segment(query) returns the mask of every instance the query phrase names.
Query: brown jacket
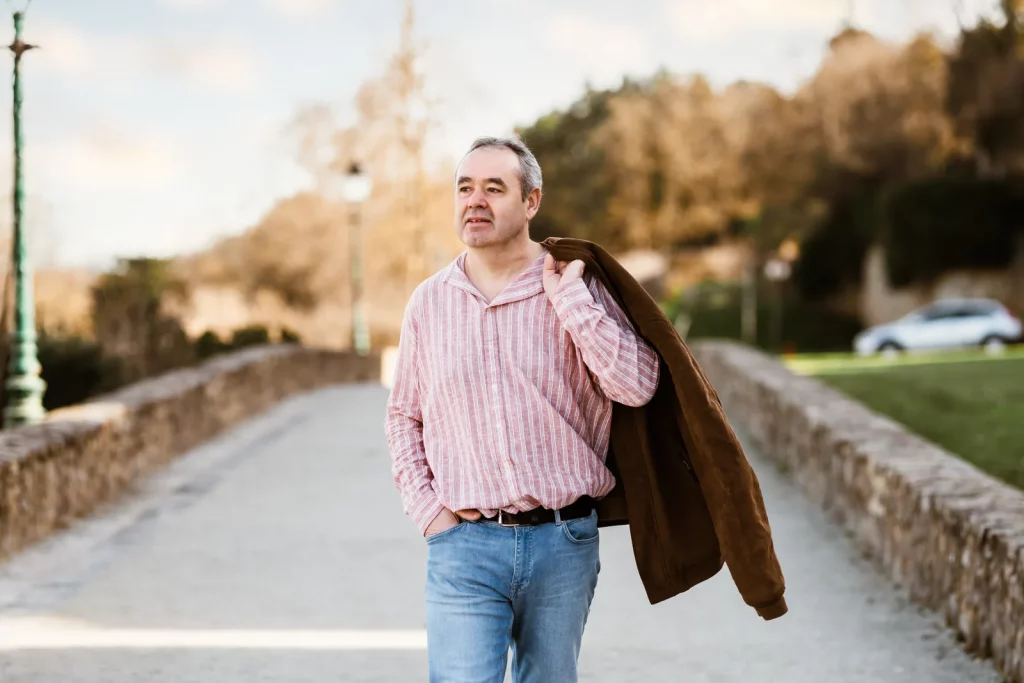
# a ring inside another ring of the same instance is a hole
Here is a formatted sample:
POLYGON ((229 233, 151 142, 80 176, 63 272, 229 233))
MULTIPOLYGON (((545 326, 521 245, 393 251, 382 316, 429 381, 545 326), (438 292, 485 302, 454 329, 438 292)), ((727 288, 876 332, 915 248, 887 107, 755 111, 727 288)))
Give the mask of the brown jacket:
POLYGON ((659 385, 651 402, 640 408, 614 404, 608 465, 619 481, 615 489, 598 504, 600 526, 628 524, 638 570, 652 605, 664 601, 714 576, 726 563, 745 602, 766 620, 785 615, 784 580, 774 548, 759 483, 728 421, 716 393, 670 321, 640 284, 601 247, 581 239, 551 238, 542 243, 558 261, 584 260, 587 272, 599 278, 627 314, 641 336, 649 342, 662 359, 659 385))

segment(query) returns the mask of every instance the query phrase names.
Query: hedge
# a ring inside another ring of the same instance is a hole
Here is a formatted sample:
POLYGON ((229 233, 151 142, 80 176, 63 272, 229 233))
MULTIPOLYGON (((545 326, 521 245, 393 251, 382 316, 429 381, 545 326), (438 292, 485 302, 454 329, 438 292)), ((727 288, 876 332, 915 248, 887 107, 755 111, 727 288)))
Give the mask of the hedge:
POLYGON ((904 186, 891 193, 883 202, 881 239, 886 252, 890 282, 897 287, 934 281, 940 275, 953 269, 1006 268, 1013 259, 1016 240, 1024 223, 1022 197, 1012 181, 999 179, 937 178, 904 186))

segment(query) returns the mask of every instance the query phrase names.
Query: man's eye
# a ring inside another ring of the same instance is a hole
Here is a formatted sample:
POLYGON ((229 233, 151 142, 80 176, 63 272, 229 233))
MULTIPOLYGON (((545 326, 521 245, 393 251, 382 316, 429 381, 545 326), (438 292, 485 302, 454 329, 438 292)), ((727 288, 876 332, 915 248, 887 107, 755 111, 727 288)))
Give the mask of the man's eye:
POLYGON ((487 189, 489 190, 487 191, 496 193, 501 191, 501 189, 497 187, 492 187, 487 189))
POLYGON ((461 186, 463 187, 459 187, 458 190, 459 192, 464 193, 470 189, 468 186, 461 186))

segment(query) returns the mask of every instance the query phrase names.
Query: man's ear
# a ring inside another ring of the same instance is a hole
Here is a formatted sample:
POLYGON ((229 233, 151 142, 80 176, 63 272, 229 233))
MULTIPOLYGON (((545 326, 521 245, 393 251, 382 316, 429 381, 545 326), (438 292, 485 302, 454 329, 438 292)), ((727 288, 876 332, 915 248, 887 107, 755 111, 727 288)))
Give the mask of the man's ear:
POLYGON ((527 205, 527 219, 530 220, 538 213, 542 195, 540 188, 534 188, 528 195, 526 199, 527 205))

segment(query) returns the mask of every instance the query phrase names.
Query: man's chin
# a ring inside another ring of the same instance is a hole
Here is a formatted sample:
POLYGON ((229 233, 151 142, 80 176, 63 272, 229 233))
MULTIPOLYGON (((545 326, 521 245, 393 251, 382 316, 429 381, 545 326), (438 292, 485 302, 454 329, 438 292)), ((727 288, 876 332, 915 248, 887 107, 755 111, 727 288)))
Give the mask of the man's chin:
POLYGON ((474 248, 484 248, 493 246, 499 242, 497 236, 492 234, 485 234, 478 232, 468 232, 463 235, 462 241, 467 247, 474 248))

